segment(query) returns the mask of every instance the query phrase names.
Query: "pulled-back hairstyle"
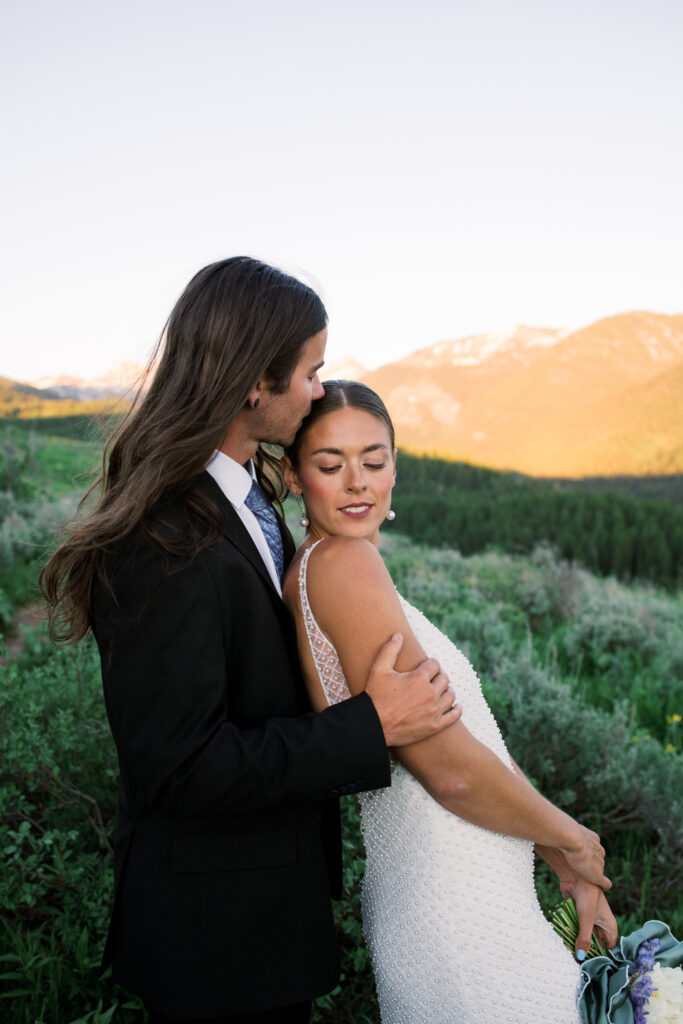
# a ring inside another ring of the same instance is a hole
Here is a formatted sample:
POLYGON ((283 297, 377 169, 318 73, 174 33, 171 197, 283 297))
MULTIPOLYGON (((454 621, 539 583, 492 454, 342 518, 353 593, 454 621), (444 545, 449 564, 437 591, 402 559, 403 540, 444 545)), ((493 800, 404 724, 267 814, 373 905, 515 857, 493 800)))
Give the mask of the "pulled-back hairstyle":
POLYGON ((371 388, 360 382, 340 379, 323 381, 324 396, 314 402, 308 415, 303 421, 291 445, 284 450, 294 469, 298 468, 301 445, 306 434, 314 424, 328 414, 346 407, 358 409, 369 413, 384 422, 389 432, 392 451, 395 446, 395 436, 393 424, 384 402, 371 388))
MULTIPOLYGON (((277 269, 249 257, 235 257, 207 265, 192 278, 175 305, 148 366, 133 406, 105 446, 101 475, 82 501, 95 498, 93 507, 67 528, 67 538, 52 556, 41 573, 41 589, 49 604, 52 634, 56 639, 79 640, 87 631, 93 581, 98 577, 111 592, 106 556, 115 544, 138 529, 168 550, 191 557, 216 538, 220 529, 219 510, 208 498, 190 486, 224 438, 256 382, 263 379, 274 392, 286 392, 306 341, 326 327, 327 315, 321 299, 310 287, 277 269), (154 518, 153 511, 170 495, 182 495, 189 510, 187 533, 169 540, 169 532, 154 518), (144 386, 150 376, 152 381, 146 393, 144 386)), ((273 501, 283 496, 274 456, 260 446, 255 461, 260 482, 273 501)))

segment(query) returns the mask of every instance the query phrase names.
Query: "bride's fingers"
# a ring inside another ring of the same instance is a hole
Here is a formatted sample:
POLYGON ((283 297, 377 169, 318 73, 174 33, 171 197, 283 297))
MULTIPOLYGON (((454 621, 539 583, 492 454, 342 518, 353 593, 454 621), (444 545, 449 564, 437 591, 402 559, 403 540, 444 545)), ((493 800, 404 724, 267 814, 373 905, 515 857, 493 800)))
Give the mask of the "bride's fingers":
POLYGON ((603 894, 601 900, 601 904, 595 926, 595 930, 603 944, 609 948, 614 947, 618 941, 618 924, 603 894))
POLYGON ((602 945, 609 949, 613 948, 617 944, 619 935, 616 920, 613 925, 601 924, 595 923, 594 931, 602 945))
POLYGON ((575 851, 569 852, 565 851, 565 858, 568 864, 579 877, 605 891, 609 890, 612 886, 612 882, 604 873, 604 858, 585 851, 575 851))
POLYGON ((600 889, 595 886, 579 882, 574 888, 573 896, 576 908, 579 924, 578 934, 575 943, 576 956, 579 961, 583 961, 590 946, 594 926, 598 910, 600 898, 602 894, 600 889))
POLYGON ((575 903, 579 924, 579 929, 575 944, 576 958, 582 963, 590 946, 594 931, 600 942, 610 948, 616 945, 618 937, 617 923, 602 890, 596 886, 577 879, 569 888, 575 903))

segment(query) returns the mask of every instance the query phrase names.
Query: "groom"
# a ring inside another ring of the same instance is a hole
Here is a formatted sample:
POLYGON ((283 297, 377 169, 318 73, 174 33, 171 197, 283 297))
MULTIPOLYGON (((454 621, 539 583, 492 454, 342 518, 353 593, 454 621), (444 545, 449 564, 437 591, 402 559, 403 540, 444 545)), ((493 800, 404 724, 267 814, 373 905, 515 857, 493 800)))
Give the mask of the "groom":
POLYGON ((111 453, 115 463, 132 467, 112 499, 112 513, 127 500, 132 529, 123 542, 102 547, 102 571, 92 585, 91 622, 100 650, 107 712, 119 755, 120 789, 115 901, 105 959, 114 963, 114 979, 143 998, 152 1023, 301 1024, 308 1020, 311 999, 333 988, 339 973, 329 898, 341 880, 338 796, 391 785, 387 748, 415 742, 450 726, 458 717, 448 683, 432 659, 407 675, 393 671, 401 638, 388 639, 371 670, 365 693, 316 715, 309 711, 298 665, 295 631, 281 600, 280 578, 295 546, 284 524, 264 495, 275 497, 264 442, 287 445, 323 389, 318 378, 327 342, 326 313, 317 295, 305 285, 258 261, 238 257, 207 266, 189 283, 167 323, 164 350, 151 387, 111 453), (145 512, 135 498, 136 477, 150 468, 157 489, 155 503, 145 512))

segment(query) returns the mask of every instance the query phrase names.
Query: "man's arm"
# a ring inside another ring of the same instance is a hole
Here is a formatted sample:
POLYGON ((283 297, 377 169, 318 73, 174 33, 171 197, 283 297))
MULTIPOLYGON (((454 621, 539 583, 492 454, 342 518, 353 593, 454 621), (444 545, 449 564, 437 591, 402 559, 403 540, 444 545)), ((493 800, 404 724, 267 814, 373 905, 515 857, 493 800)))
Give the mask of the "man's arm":
MULTIPOLYGON (((367 694, 319 713, 261 719, 255 728, 234 725, 234 706, 245 687, 258 686, 277 695, 278 679, 249 678, 249 647, 230 625, 232 612, 202 557, 170 575, 167 562, 153 545, 143 545, 117 575, 115 585, 118 613, 112 621, 104 593, 95 593, 93 625, 101 649, 105 695, 112 728, 120 756, 136 780, 144 805, 158 813, 185 816, 233 813, 327 798, 339 794, 390 785, 388 756, 380 720, 367 694)), ((282 668, 284 685, 292 686, 287 650, 282 637, 259 637, 263 645, 274 644, 269 663, 274 674, 282 668)), ((244 585, 234 585, 234 603, 246 600, 244 585)), ((263 584, 255 575, 252 584, 263 600, 263 584)), ((277 628, 275 614, 270 621, 277 628)))

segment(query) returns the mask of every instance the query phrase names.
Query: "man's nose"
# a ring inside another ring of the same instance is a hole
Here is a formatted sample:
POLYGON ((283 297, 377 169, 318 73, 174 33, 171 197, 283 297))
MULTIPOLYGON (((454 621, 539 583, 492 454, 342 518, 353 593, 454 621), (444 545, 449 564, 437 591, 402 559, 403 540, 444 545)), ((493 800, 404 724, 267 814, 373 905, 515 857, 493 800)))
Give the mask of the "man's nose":
POLYGON ((313 384, 312 400, 317 400, 323 397, 325 392, 323 387, 317 374, 316 373, 313 384))

